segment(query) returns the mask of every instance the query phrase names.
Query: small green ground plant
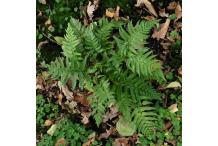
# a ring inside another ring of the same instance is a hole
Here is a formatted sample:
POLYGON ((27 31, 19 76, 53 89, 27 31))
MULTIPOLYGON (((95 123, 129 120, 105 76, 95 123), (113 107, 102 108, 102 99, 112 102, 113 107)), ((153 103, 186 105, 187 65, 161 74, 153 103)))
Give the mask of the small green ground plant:
MULTIPOLYGON (((84 143, 88 140, 88 136, 93 132, 90 130, 86 130, 82 125, 75 123, 70 119, 65 117, 66 118, 61 119, 56 125, 56 127, 54 131, 53 135, 51 135, 45 134, 41 140, 38 144, 38 146, 51 146, 55 145, 58 140, 60 139, 64 139, 63 141, 63 145, 78 146, 82 145, 84 143)), ((60 144, 59 146, 61 146, 60 144)))
POLYGON ((122 114, 119 121, 118 132, 123 136, 131 136, 136 130, 148 137, 153 135, 157 124, 157 115, 152 101, 160 99, 160 93, 157 92, 152 85, 152 82, 156 81, 158 83, 164 82, 165 80, 159 61, 155 57, 150 49, 146 45, 146 40, 149 36, 150 31, 158 21, 143 21, 137 22, 134 26, 131 21, 127 24, 116 21, 109 21, 104 18, 92 23, 86 27, 81 24, 78 20, 72 18, 68 24, 65 37, 58 43, 62 45, 63 57, 59 57, 49 65, 45 65, 48 69, 51 76, 55 79, 61 80, 62 84, 66 84, 69 79, 72 83, 72 90, 78 88, 81 90, 87 90, 93 94, 88 98, 92 108, 92 114, 98 127, 101 123, 104 115, 108 107, 112 105, 116 105, 122 114), (122 130, 123 125, 127 125, 131 128, 128 131, 122 130))

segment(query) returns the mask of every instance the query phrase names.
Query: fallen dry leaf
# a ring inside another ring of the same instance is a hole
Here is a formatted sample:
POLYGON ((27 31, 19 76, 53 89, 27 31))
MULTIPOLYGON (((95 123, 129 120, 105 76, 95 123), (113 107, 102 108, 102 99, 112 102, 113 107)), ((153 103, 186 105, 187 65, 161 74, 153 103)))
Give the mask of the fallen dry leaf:
POLYGON ((149 0, 137 0, 137 3, 134 5, 137 7, 139 7, 144 4, 150 13, 157 17, 158 16, 152 4, 149 0))
POLYGON ((169 48, 172 44, 173 43, 166 42, 162 42, 160 43, 164 50, 168 50, 169 48))
POLYGON ((37 47, 40 49, 42 48, 42 46, 49 43, 48 40, 44 40, 46 41, 39 42, 37 47))
POLYGON ((83 145, 81 146, 91 146, 92 144, 95 140, 95 138, 96 134, 94 133, 93 133, 90 135, 89 135, 88 139, 89 138, 87 142, 83 143, 83 145))
POLYGON ((99 138, 97 139, 101 140, 102 138, 107 139, 110 135, 116 131, 117 130, 113 127, 108 130, 106 128, 106 132, 100 134, 99 138))
POLYGON ((176 82, 172 82, 167 85, 166 88, 176 88, 181 87, 181 84, 179 82, 175 81, 176 82))
POLYGON ((70 100, 74 99, 73 92, 70 91, 66 85, 62 85, 62 84, 59 80, 58 85, 60 89, 66 97, 68 101, 69 100, 72 101, 70 100))
POLYGON ((55 124, 53 124, 47 132, 47 134, 48 134, 52 136, 53 136, 53 135, 57 128, 57 125, 55 124))
POLYGON ((74 96, 74 100, 79 103, 85 106, 89 106, 89 102, 85 94, 82 94, 78 93, 74 96))
POLYGON ((164 9, 160 9, 159 14, 161 17, 168 17, 169 15, 170 14, 165 12, 165 7, 164 9))
POLYGON ((115 20, 119 20, 119 13, 120 7, 118 5, 116 8, 115 15, 114 16, 115 20))
POLYGON ((45 85, 44 80, 42 76, 38 75, 36 78, 36 89, 42 90, 46 89, 44 87, 45 85))
POLYGON ((176 20, 174 21, 176 21, 182 17, 182 9, 179 3, 178 3, 175 10, 176 18, 176 20))
POLYGON ((65 139, 63 138, 59 138, 61 139, 58 139, 55 145, 56 146, 65 146, 66 144, 65 143, 65 139))
POLYGON ((46 0, 38 0, 39 2, 40 3, 44 5, 46 4, 46 0))
POLYGON ((110 109, 110 111, 108 111, 105 115, 103 119, 104 124, 105 123, 109 120, 110 120, 119 115, 118 110, 116 106, 112 106, 110 109))
POLYGON ((170 22, 170 19, 167 18, 165 23, 161 25, 160 26, 160 30, 158 31, 154 31, 153 35, 152 36, 153 38, 157 38, 158 41, 160 38, 163 39, 165 38, 170 22))
POLYGON ((89 123, 89 119, 87 114, 83 113, 81 114, 83 118, 82 118, 81 122, 86 125, 87 124, 89 123))
POLYGON ((178 111, 177 104, 173 104, 167 108, 169 109, 171 113, 174 113, 178 111))
POLYGON ((165 123, 165 129, 169 129, 172 125, 173 124, 169 121, 165 123))
POLYGON ((48 119, 48 120, 45 121, 44 125, 46 126, 50 126, 54 123, 52 121, 48 119))
POLYGON ((58 98, 58 103, 61 105, 63 97, 64 96, 60 93, 59 95, 58 93, 57 100, 58 98))
POLYGON ((91 19, 95 16, 93 14, 96 9, 98 8, 99 0, 94 0, 93 5, 90 0, 87 6, 87 13, 89 17, 89 20, 93 20, 91 19))
POLYGON ((116 138, 113 144, 113 146, 130 146, 130 144, 128 144, 128 140, 130 139, 127 138, 118 138, 117 140, 116 138))
POLYGON ((174 1, 170 3, 167 8, 169 10, 175 10, 176 6, 177 8, 177 3, 174 1))
POLYGON ((109 8, 110 9, 106 9, 106 14, 105 12, 106 17, 113 18, 115 14, 115 11, 114 10, 109 8))
POLYGON ((155 20, 155 17, 153 16, 148 16, 144 17, 141 17, 149 21, 154 20, 155 20))
POLYGON ((51 24, 51 20, 49 19, 45 22, 45 26, 50 26, 51 24))

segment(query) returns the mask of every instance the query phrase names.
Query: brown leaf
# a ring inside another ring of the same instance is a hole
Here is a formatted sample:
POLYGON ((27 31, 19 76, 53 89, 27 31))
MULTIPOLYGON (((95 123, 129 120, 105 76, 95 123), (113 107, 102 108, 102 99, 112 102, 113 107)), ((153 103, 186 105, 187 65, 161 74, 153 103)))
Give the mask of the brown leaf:
POLYGON ((81 114, 83 118, 82 118, 81 122, 86 125, 87 124, 89 123, 89 119, 87 114, 83 113, 81 114))
POLYGON ((160 30, 159 31, 155 31, 152 36, 153 38, 157 38, 158 41, 160 38, 163 39, 165 38, 170 22, 170 19, 167 18, 165 23, 160 26, 160 30))
POLYGON ((165 123, 165 129, 169 129, 172 125, 173 124, 169 121, 165 123))
POLYGON ((90 0, 87 6, 87 13, 89 17, 89 20, 93 20, 91 19, 95 16, 93 14, 96 9, 98 8, 99 0, 94 0, 93 5, 90 0))
POLYGON ((155 20, 155 17, 153 16, 145 16, 147 17, 142 17, 145 19, 149 21, 151 20, 155 20))
POLYGON ((115 15, 115 11, 112 9, 106 9, 106 14, 105 12, 106 17, 113 18, 115 15))
POLYGON ((114 16, 115 20, 119 20, 119 13, 120 7, 118 5, 116 8, 115 15, 114 16))
POLYGON ((95 133, 94 133, 90 135, 88 141, 82 144, 84 145, 81 146, 92 146, 90 145, 94 142, 95 138, 95 133))
POLYGON ((66 97, 68 99, 66 100, 70 100, 74 99, 73 92, 70 91, 66 85, 62 85, 61 82, 58 82, 58 85, 60 89, 66 97))
POLYGON ((168 108, 172 114, 173 113, 174 113, 178 111, 177 104, 173 104, 169 107, 168 108))
POLYGON ((167 42, 162 42, 160 43, 162 47, 166 50, 170 49, 169 48, 170 45, 171 47, 171 43, 167 42))
POLYGON ((45 22, 45 26, 50 26, 51 24, 51 20, 49 19, 45 22))
POLYGON ((144 4, 150 13, 157 17, 158 16, 152 4, 149 0, 137 0, 137 4, 136 2, 135 6, 138 7, 144 4))
POLYGON ((40 49, 43 47, 41 46, 45 46, 44 45, 49 43, 48 40, 44 40, 46 41, 39 42, 37 47, 40 49))
POLYGON ((107 112, 103 119, 104 124, 105 123, 109 120, 113 119, 114 117, 118 116, 119 112, 118 114, 118 110, 116 106, 113 106, 109 109, 111 110, 107 112))
POLYGON ((161 17, 168 17, 169 15, 170 14, 165 12, 165 7, 164 9, 160 9, 159 14, 161 17))
POLYGON ((113 143, 113 146, 130 146, 130 144, 128 144, 128 140, 130 139, 127 138, 119 138, 114 140, 116 141, 113 143))
POLYGON ((59 138, 61 139, 58 139, 55 145, 56 146, 61 146, 59 145, 64 146, 62 145, 66 146, 65 141, 65 139, 63 138, 59 138))
POLYGON ((42 76, 38 75, 36 78, 36 89, 44 90, 45 88, 44 87, 45 85, 44 80, 42 76))
POLYGON ((117 130, 113 127, 108 130, 106 128, 106 132, 100 134, 99 138, 97 139, 101 140, 102 138, 107 139, 110 135, 116 131, 117 130))
POLYGON ((85 106, 89 106, 89 102, 88 101, 86 96, 85 98, 85 95, 77 93, 77 95, 75 95, 74 100, 80 103, 85 106))
POLYGON ((176 21, 182 17, 182 9, 179 3, 178 3, 175 10, 176 18, 176 20, 174 21, 176 21))
POLYGON ((169 10, 173 10, 177 7, 177 3, 174 1, 175 2, 171 2, 168 6, 167 9, 169 10))
POLYGON ((57 97, 58 99, 58 103, 61 105, 63 97, 64 96, 60 93, 60 95, 59 93, 57 97))
POLYGON ((44 125, 46 126, 50 126, 54 123, 52 121, 48 119, 48 120, 45 121, 44 125))

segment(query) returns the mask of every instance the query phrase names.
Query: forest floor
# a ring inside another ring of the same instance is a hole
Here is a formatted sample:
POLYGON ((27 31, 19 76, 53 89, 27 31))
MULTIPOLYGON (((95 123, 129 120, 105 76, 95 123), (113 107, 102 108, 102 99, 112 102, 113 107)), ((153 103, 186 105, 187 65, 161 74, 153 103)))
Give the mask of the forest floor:
POLYGON ((76 146, 95 146, 99 145, 132 146, 138 145, 145 146, 182 146, 182 53, 182 2, 179 0, 135 0, 131 1, 123 0, 95 0, 91 1, 83 0, 74 0, 73 2, 68 0, 57 0, 53 1, 47 0, 37 0, 37 10, 36 14, 37 24, 37 34, 36 39, 37 51, 37 55, 36 95, 37 107, 36 111, 37 145, 42 146, 65 146, 69 145, 76 146), (156 90, 161 93, 161 101, 156 106, 158 117, 158 123, 162 130, 157 130, 154 137, 150 138, 136 132, 131 136, 122 136, 117 132, 116 125, 120 114, 115 106, 110 107, 106 112, 103 121, 98 128, 92 116, 90 116, 92 109, 86 103, 87 98, 90 94, 87 92, 78 90, 72 91, 60 85, 58 80, 52 79, 49 75, 46 68, 42 67, 44 63, 49 63, 61 55, 62 50, 55 40, 55 36, 64 36, 66 27, 70 17, 78 19, 86 26, 102 17, 109 19, 131 21, 134 23, 141 20, 150 20, 157 19, 159 24, 152 31, 146 45, 151 49, 161 63, 163 72, 166 79, 166 83, 156 86, 156 90), (70 101, 66 98, 69 94, 78 100, 70 101))

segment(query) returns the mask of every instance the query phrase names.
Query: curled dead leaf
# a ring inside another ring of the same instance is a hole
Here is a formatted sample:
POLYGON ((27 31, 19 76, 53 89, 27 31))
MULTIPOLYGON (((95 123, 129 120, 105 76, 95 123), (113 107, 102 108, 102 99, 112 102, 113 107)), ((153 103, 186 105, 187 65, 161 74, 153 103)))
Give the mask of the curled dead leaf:
POLYGON ((54 123, 52 121, 48 119, 48 120, 45 121, 44 125, 46 126, 50 126, 54 123))
POLYGON ((160 9, 159 14, 161 17, 168 17, 169 15, 170 14, 165 12, 165 7, 164 9, 160 9))
POLYGON ((66 97, 68 101, 69 100, 72 101, 70 100, 74 99, 73 92, 70 91, 66 85, 62 85, 62 84, 59 80, 58 85, 60 89, 66 97))
POLYGON ((165 23, 160 25, 160 29, 158 32, 157 30, 155 31, 154 32, 152 36, 153 38, 157 38, 157 40, 162 39, 164 39, 166 35, 167 31, 169 27, 170 21, 171 20, 167 18, 165 22, 165 23))
POLYGON ((182 17, 182 9, 179 3, 178 3, 175 9, 176 18, 175 22, 176 21, 182 17))
POLYGON ((93 5, 90 0, 87 6, 87 13, 89 17, 89 21, 90 19, 91 21, 94 16, 93 14, 96 9, 98 8, 99 2, 101 0, 94 0, 93 5))
POLYGON ((82 118, 81 122, 86 125, 87 124, 89 123, 89 119, 87 114, 83 113, 81 114, 83 118, 82 118))
POLYGON ((90 135, 89 135, 88 139, 89 138, 87 142, 83 143, 83 145, 81 146, 91 146, 92 144, 95 140, 95 138, 96 134, 94 133, 93 133, 90 135))
POLYGON ((113 144, 113 146, 130 146, 130 144, 128 144, 128 140, 130 139, 127 138, 118 138, 117 140, 116 138, 113 144))
POLYGON ((155 20, 155 17, 153 16, 147 16, 142 18, 144 18, 144 19, 149 21, 154 20, 155 20))
POLYGON ((103 119, 104 124, 105 123, 109 120, 110 120, 119 115, 118 110, 116 106, 112 106, 110 109, 110 111, 108 111, 105 115, 103 119))
POLYGON ((112 9, 106 9, 106 14, 105 12, 106 17, 113 18, 115 14, 114 10, 112 9))
POLYGON ((44 40, 46 41, 39 42, 37 47, 40 49, 43 47, 41 46, 45 46, 44 45, 49 43, 48 40, 44 40))
POLYGON ((74 100, 79 103, 85 106, 89 106, 89 102, 87 98, 84 94, 80 94, 78 92, 76 96, 75 94, 74 100))
POLYGON ((168 50, 169 48, 172 44, 173 43, 166 42, 162 42, 160 43, 164 50, 168 50))
POLYGON ((165 123, 165 129, 169 129, 172 125, 173 124, 169 121, 165 123))
POLYGON ((48 135, 49 133, 49 135, 53 136, 53 135, 57 128, 57 125, 55 124, 53 124, 49 129, 47 132, 48 135))
POLYGON ((172 82, 168 84, 166 88, 176 88, 181 87, 181 84, 179 82, 175 81, 176 82, 172 82))
POLYGON ((61 139, 58 139, 55 145, 56 146, 65 146, 66 144, 65 143, 65 139, 63 138, 59 138, 61 139))
POLYGON ((177 104, 173 104, 167 108, 169 109, 171 113, 174 113, 178 111, 177 104))
POLYGON ((177 3, 174 1, 170 3, 167 7, 168 10, 175 10, 176 6, 177 8, 177 3))
POLYGON ((158 17, 158 16, 152 4, 149 0, 137 0, 137 3, 134 5, 137 7, 139 7, 143 5, 144 4, 150 13, 155 16, 158 17))
POLYGON ((45 26, 50 26, 51 24, 51 20, 49 19, 45 22, 45 26))
POLYGON ((42 90, 46 89, 44 87, 45 85, 44 80, 42 76, 38 75, 36 78, 36 89, 42 90))
POLYGON ((110 135, 116 131, 117 130, 113 127, 108 130, 106 128, 106 132, 100 134, 99 138, 97 139, 101 140, 102 138, 107 139, 110 135))
POLYGON ((118 5, 116 8, 115 14, 114 18, 115 16, 115 20, 119 20, 119 13, 120 7, 118 5))

